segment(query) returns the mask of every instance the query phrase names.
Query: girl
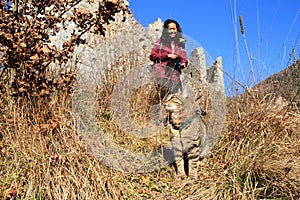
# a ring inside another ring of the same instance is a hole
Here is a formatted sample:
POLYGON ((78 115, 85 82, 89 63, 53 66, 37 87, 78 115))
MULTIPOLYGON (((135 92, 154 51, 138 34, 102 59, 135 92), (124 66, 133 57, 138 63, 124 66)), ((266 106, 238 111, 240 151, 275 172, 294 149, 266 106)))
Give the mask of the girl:
POLYGON ((181 69, 187 67, 188 63, 187 55, 185 47, 185 40, 182 36, 182 30, 178 22, 171 19, 167 19, 164 24, 163 29, 164 27, 161 37, 157 40, 152 49, 150 57, 150 60, 154 62, 153 68, 153 72, 155 79, 155 83, 156 87, 160 94, 161 99, 165 97, 168 93, 174 93, 178 92, 181 88, 181 84, 180 79, 181 69))

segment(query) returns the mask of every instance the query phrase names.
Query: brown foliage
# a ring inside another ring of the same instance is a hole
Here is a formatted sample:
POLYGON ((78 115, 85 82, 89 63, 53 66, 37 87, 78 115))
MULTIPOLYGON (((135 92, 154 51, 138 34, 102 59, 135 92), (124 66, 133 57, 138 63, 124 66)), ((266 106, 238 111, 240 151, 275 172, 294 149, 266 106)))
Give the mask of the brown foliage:
POLYGON ((114 14, 121 11, 128 12, 127 8, 120 4, 107 1, 103 1, 99 2, 98 10, 94 13, 86 10, 75 8, 82 0, 62 1, 54 1, 56 0, 44 1, 33 0, 29 2, 25 1, 19 2, 17 13, 7 12, 3 7, 3 3, 0 9, 0 30, 0 43, 3 48, 1 49, 2 53, 0 60, 4 68, 0 77, 11 81, 10 90, 11 94, 15 97, 20 97, 28 99, 35 97, 43 97, 48 96, 56 90, 65 89, 70 91, 70 87, 74 82, 75 78, 73 70, 65 71, 57 76, 51 77, 51 72, 50 65, 54 63, 59 66, 67 63, 72 56, 75 46, 86 43, 82 38, 82 35, 87 32, 91 32, 95 34, 105 35, 105 29, 103 25, 107 24, 114 20, 114 14), (65 41, 61 49, 50 44, 50 36, 56 35, 60 30, 59 24, 66 30, 66 24, 73 22, 77 28, 73 32, 69 40, 65 41))

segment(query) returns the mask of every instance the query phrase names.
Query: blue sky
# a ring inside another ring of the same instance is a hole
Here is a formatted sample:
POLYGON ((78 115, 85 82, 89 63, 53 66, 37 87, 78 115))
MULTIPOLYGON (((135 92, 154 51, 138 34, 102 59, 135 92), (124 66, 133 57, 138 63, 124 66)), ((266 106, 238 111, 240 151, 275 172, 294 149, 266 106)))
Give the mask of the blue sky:
MULTIPOLYGON (((159 18, 163 21, 169 18, 177 20, 183 29, 183 33, 199 43, 213 59, 222 56, 223 60, 223 67, 226 72, 230 74, 238 81, 250 87, 253 83, 258 82, 288 66, 289 54, 294 44, 296 54, 296 58, 299 58, 300 48, 300 0, 188 0, 184 1, 180 0, 129 0, 129 7, 133 13, 137 21, 145 27, 159 18), (238 17, 242 15, 245 29, 245 38, 241 35, 238 17), (246 49, 246 43, 248 48, 251 58, 253 73, 250 70, 250 63, 246 49), (253 74, 255 77, 253 81, 253 74)), ((225 84, 231 82, 226 77, 225 84)))

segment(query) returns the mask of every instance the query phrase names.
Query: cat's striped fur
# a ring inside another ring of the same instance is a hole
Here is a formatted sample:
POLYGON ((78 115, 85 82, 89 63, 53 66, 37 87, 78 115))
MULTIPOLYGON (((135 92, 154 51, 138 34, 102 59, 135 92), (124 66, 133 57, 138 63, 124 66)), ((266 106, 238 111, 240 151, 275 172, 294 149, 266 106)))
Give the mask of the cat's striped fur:
POLYGON ((175 161, 175 165, 176 171, 178 176, 184 176, 185 174, 193 178, 197 178, 198 163, 201 158, 200 155, 204 147, 207 134, 207 127, 205 122, 201 115, 202 113, 197 113, 193 107, 192 102, 190 102, 180 94, 171 94, 166 97, 164 102, 164 106, 168 114, 168 124, 170 131, 170 137, 172 145, 175 161))

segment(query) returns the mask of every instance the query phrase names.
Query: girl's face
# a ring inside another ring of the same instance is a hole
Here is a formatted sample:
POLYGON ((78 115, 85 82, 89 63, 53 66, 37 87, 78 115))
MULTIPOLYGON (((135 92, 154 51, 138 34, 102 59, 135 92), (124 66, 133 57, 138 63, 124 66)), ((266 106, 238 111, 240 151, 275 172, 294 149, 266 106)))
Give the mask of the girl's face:
POLYGON ((177 28, 176 24, 172 22, 173 23, 168 24, 168 32, 170 37, 173 38, 176 36, 177 32, 177 28))

